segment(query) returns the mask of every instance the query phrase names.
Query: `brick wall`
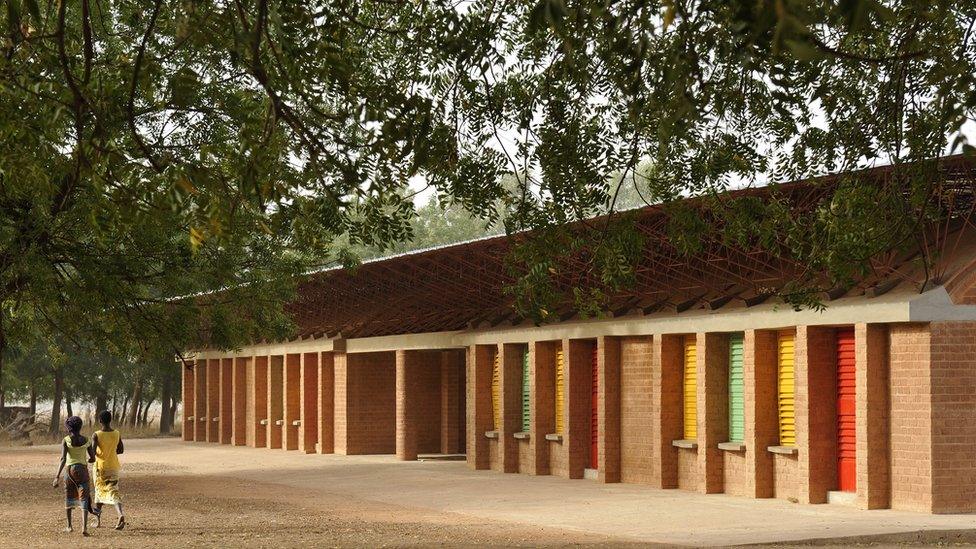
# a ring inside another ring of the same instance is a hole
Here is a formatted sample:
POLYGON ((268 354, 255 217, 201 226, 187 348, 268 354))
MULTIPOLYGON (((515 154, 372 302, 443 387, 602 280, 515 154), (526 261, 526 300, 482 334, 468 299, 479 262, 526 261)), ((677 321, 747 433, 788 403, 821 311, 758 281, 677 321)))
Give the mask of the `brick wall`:
POLYGON ((447 454, 463 453, 465 434, 465 414, 463 397, 465 384, 464 352, 455 350, 441 352, 440 377, 440 452, 447 454))
POLYGON ((299 446, 299 426, 293 424, 301 419, 301 403, 302 397, 301 388, 301 354, 287 354, 285 358, 283 378, 283 437, 282 448, 286 450, 297 450, 299 446))
POLYGON ((230 444, 233 430, 233 358, 220 359, 220 379, 219 402, 218 441, 222 444, 230 444))
POLYGON ((323 454, 333 453, 335 449, 335 437, 334 433, 335 417, 335 378, 334 363, 335 352, 323 352, 319 355, 317 409, 318 417, 317 452, 323 454))
POLYGON ((195 414, 194 421, 194 441, 199 442, 206 441, 207 424, 209 420, 208 416, 207 405, 208 388, 207 387, 207 375, 208 371, 207 360, 197 360, 194 364, 194 397, 195 403, 194 410, 195 414))
POLYGON ((697 333, 697 346, 698 412, 698 468, 702 475, 699 479, 698 491, 704 493, 720 493, 724 486, 723 452, 717 448, 719 444, 729 439, 728 418, 729 397, 728 392, 728 370, 729 356, 728 335, 721 333, 697 333))
POLYGON ((209 359, 207 362, 207 389, 206 408, 207 414, 205 419, 206 427, 206 442, 219 442, 220 389, 221 378, 220 371, 220 359, 209 359))
POLYGON ((395 353, 391 352, 342 354, 343 360, 339 359, 340 353, 336 353, 336 452, 349 455, 362 454, 391 454, 395 452, 396 443, 395 426, 395 353), (340 375, 343 379, 340 387, 340 375))
POLYGON ((441 449, 441 385, 442 351, 423 351, 418 353, 419 365, 417 372, 417 379, 415 387, 417 391, 417 411, 419 420, 417 426, 417 447, 419 453, 439 453, 441 449))
POLYGON ((621 482, 630 483, 650 484, 652 480, 653 450, 649 429, 652 419, 652 337, 624 337, 620 341, 620 478, 621 482))
POLYGON ((800 479, 798 459, 797 456, 777 455, 772 456, 773 460, 772 469, 773 497, 780 499, 786 499, 795 502, 799 500, 800 494, 800 479))
POLYGON ((239 357, 234 359, 232 378, 232 384, 233 388, 232 393, 232 421, 231 444, 238 446, 242 446, 246 444, 246 435, 248 400, 247 383, 246 373, 251 357, 239 357))
POLYGON ((490 387, 492 362, 495 350, 494 346, 478 345, 467 348, 466 402, 467 421, 466 438, 466 460, 470 468, 479 470, 492 468, 493 461, 490 447, 491 441, 485 437, 484 433, 492 428, 491 393, 490 387))
POLYGON ((799 449, 800 499, 802 503, 826 503, 828 491, 837 489, 837 374, 835 329, 823 327, 801 326, 796 329, 796 366, 797 388, 796 401, 797 445, 799 449))
POLYGON ((268 419, 268 356, 255 356, 248 362, 247 375, 247 389, 249 394, 246 435, 247 439, 247 445, 253 447, 265 447, 267 443, 267 436, 268 426, 260 423, 268 419))
POLYGON ((931 459, 932 455, 931 402, 931 377, 929 362, 931 342, 928 324, 897 324, 890 327, 890 385, 891 407, 890 415, 891 445, 891 507, 897 509, 927 511, 932 508, 931 459))
POLYGON ((318 362, 320 353, 316 352, 302 353, 301 359, 300 418, 301 424, 298 435, 298 450, 308 453, 315 452, 318 441, 319 427, 318 429, 319 366, 318 362))
POLYGON ((195 437, 195 411, 194 375, 193 362, 185 361, 182 367, 182 393, 183 413, 182 440, 187 441, 192 441, 195 437))
POLYGON ((283 420, 283 387, 284 357, 280 355, 270 356, 267 369, 268 377, 268 396, 267 400, 268 410, 268 448, 275 449, 282 448, 283 436, 283 427, 277 422, 283 420))
POLYGON ((932 363, 931 385, 932 391, 932 488, 933 492, 932 511, 938 513, 976 512, 976 322, 956 322, 952 323, 931 323, 932 363))
POLYGON ((672 445, 673 440, 682 439, 682 378, 683 356, 683 336, 665 334, 654 338, 652 345, 652 420, 650 426, 651 437, 654 448, 652 454, 652 486, 660 488, 677 488, 679 484, 679 450, 672 445))

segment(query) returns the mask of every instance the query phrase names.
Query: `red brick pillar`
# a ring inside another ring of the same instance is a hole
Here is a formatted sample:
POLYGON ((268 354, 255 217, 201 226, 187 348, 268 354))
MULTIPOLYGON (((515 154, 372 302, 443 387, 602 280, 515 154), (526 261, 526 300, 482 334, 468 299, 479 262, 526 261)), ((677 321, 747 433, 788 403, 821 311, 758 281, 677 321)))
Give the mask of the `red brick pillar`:
POLYGON ((417 392, 417 381, 419 362, 419 358, 416 351, 396 350, 396 455, 399 460, 416 460, 418 451, 417 428, 418 415, 417 410, 419 396, 417 392))
POLYGON ((555 389, 554 385, 556 344, 552 342, 533 342, 529 344, 530 356, 529 368, 531 407, 529 440, 530 452, 533 457, 533 462, 530 472, 535 475, 550 475, 549 444, 545 435, 555 432, 554 402, 555 396, 555 389))
POLYGON ((301 354, 300 389, 300 425, 298 433, 298 448, 305 453, 314 453, 316 448, 318 431, 318 371, 319 367, 318 363, 319 353, 315 352, 301 354))
POLYGON ((269 357, 268 372, 268 443, 267 447, 271 449, 282 449, 283 437, 283 390, 284 356, 278 355, 269 357))
POLYGON ((334 453, 348 455, 353 448, 349 447, 348 427, 349 423, 349 378, 348 355, 344 352, 337 352, 333 354, 334 375, 334 453))
POLYGON ((516 473, 519 469, 519 450, 518 446, 519 440, 514 437, 515 433, 521 432, 521 398, 522 368, 523 354, 525 346, 521 344, 500 344, 498 348, 501 371, 500 399, 502 403, 502 425, 498 433, 499 453, 501 457, 501 471, 507 473, 516 473))
POLYGON ((247 383, 247 388, 249 396, 247 408, 247 445, 253 447, 266 447, 268 443, 268 433, 269 429, 268 422, 268 356, 255 356, 248 362, 247 383))
POLYGON ((461 405, 460 383, 461 383, 464 356, 462 352, 454 350, 448 350, 441 353, 440 393, 441 399, 440 413, 441 421, 440 452, 446 454, 455 454, 460 453, 462 444, 461 435, 462 428, 460 411, 461 405))
POLYGON ((192 361, 182 361, 182 390, 183 412, 182 441, 193 441, 195 438, 195 394, 194 389, 195 373, 192 361))
POLYGON ((697 333, 696 337, 697 359, 697 422, 698 444, 697 450, 699 478, 698 491, 706 494, 723 492, 724 487, 724 458, 718 444, 727 441, 729 437, 728 424, 728 376, 729 350, 727 334, 715 333, 697 333))
POLYGON ((836 340, 834 328, 799 326, 796 331, 796 361, 795 365, 796 387, 795 397, 799 484, 798 488, 799 500, 803 503, 826 503, 829 491, 837 486, 837 457, 836 414, 837 391, 836 340))
POLYGON ((745 330, 744 334, 743 367, 744 395, 745 400, 744 421, 744 437, 747 477, 747 496, 758 498, 769 498, 774 496, 773 456, 766 448, 778 445, 777 346, 777 333, 769 331, 745 330))
POLYGON ((220 444, 230 444, 232 436, 233 408, 233 358, 223 358, 220 363, 220 381, 218 427, 218 436, 220 444))
POLYGON ((652 486, 665 489, 678 488, 678 449, 672 445, 673 441, 683 438, 682 407, 683 335, 662 334, 654 337, 652 343, 652 421, 650 427, 653 447, 652 486))
POLYGON ((246 433, 247 419, 246 415, 247 401, 246 372, 250 357, 239 357, 233 359, 232 382, 232 393, 231 398, 232 416, 231 444, 238 446, 244 446, 246 443, 246 433))
POLYGON ((584 477, 584 471, 587 466, 590 441, 590 419, 592 376, 592 357, 595 340, 576 340, 564 339, 562 343, 564 349, 566 396, 566 419, 563 445, 565 449, 568 472, 571 479, 580 479, 584 477))
POLYGON ((216 443, 220 441, 219 431, 220 400, 221 386, 221 374, 220 359, 209 359, 207 362, 207 395, 206 408, 207 412, 206 427, 206 441, 216 443))
POLYGON ((493 428, 491 396, 491 382, 493 359, 493 346, 485 345, 474 345, 467 349, 466 401, 467 421, 466 461, 471 469, 482 470, 490 468, 489 441, 484 434, 493 428))
POLYGON ((300 423, 301 401, 301 354, 287 354, 285 358, 283 377, 283 450, 297 450, 299 446, 298 440, 299 426, 295 423, 300 423))
POLYGON ((855 325, 856 371, 856 505, 863 509, 880 509, 890 507, 889 414, 888 337, 888 329, 886 325, 860 323, 855 325))
POLYGON ((209 420, 207 405, 208 388, 207 385, 208 361, 205 359, 194 361, 194 441, 202 442, 207 440, 207 427, 209 420))
POLYGON ((620 340, 616 337, 602 336, 597 339, 598 357, 598 418, 599 440, 598 481, 606 483, 615 483, 620 481, 620 340))
POLYGON ((335 451, 334 441, 335 395, 334 383, 335 379, 334 366, 334 352, 322 352, 318 363, 318 384, 317 407, 318 418, 317 451, 321 454, 329 454, 335 451))

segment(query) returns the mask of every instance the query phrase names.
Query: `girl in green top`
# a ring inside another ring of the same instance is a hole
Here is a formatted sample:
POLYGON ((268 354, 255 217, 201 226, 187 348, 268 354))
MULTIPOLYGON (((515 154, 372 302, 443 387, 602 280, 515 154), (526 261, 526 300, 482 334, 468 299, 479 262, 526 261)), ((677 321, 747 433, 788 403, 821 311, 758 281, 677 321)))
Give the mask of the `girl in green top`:
POLYGON ((79 434, 83 423, 79 416, 71 416, 64 422, 69 434, 63 439, 61 457, 59 467, 54 479, 53 486, 57 487, 63 470, 64 472, 65 502, 67 523, 66 532, 72 532, 72 511, 74 507, 81 507, 83 511, 83 535, 88 537, 88 513, 98 516, 98 512, 92 508, 91 495, 91 483, 87 463, 95 461, 95 451, 88 439, 79 434))

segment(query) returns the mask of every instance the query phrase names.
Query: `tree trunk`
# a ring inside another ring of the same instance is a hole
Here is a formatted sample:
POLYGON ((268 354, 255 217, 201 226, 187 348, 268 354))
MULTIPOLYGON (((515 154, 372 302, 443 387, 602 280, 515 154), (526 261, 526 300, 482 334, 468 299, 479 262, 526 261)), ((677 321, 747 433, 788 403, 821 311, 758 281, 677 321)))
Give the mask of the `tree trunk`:
POLYGON ((54 390, 50 425, 48 430, 52 433, 58 433, 61 428, 61 407, 64 389, 63 367, 59 365, 54 369, 54 390))
MULTIPOLYGON (((29 411, 31 416, 36 416, 37 408, 37 397, 36 380, 32 379, 30 383, 29 411)), ((32 424, 34 421, 32 418, 32 424)))
POLYGON ((70 417, 74 415, 73 411, 72 402, 72 397, 70 387, 66 386, 64 390, 66 409, 67 417, 70 417))
POLYGON ((130 398, 128 394, 123 393, 122 400, 119 412, 121 417, 119 418, 118 422, 120 425, 124 425, 126 421, 130 398))
POLYGON ((160 428, 159 430, 160 434, 170 434, 172 424, 171 405, 171 378, 164 372, 161 389, 161 394, 160 398, 161 402, 160 428))
POLYGON ((108 398, 106 393, 102 390, 97 394, 95 403, 95 407, 96 419, 98 414, 108 408, 108 398))
POLYGON ((151 395, 143 407, 141 419, 141 426, 148 426, 148 415, 151 405, 155 400, 151 395))
POLYGON ((142 393, 142 384, 141 380, 137 378, 134 385, 131 400, 131 408, 127 414, 126 418, 128 426, 134 426, 137 424, 139 408, 138 408, 141 401, 142 393))

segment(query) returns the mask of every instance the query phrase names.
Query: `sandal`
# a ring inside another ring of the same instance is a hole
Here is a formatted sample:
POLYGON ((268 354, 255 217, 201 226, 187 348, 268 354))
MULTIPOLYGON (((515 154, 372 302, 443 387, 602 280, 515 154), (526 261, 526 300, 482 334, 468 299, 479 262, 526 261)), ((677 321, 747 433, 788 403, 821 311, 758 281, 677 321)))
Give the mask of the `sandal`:
POLYGON ((126 524, 126 522, 124 516, 119 518, 118 524, 116 525, 115 530, 123 530, 126 524))

